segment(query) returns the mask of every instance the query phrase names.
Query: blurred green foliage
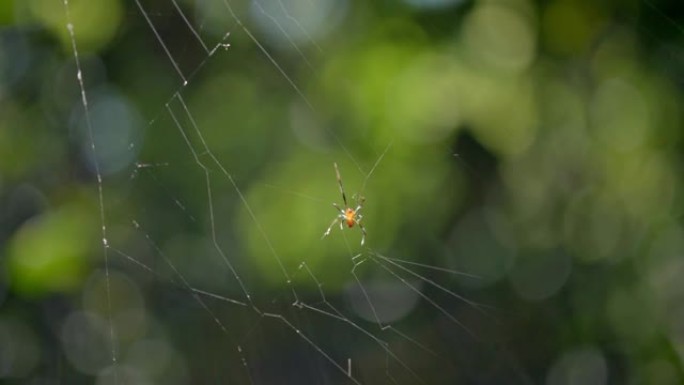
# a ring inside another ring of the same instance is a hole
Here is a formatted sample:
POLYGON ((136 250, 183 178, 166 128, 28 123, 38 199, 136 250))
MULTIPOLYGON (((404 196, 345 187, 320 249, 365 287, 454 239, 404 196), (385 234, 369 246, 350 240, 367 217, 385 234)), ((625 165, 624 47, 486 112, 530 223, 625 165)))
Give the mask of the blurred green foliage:
POLYGON ((490 0, 355 2, 339 0, 213 1, 30 0, 0 2, 0 258, 0 378, 8 383, 350 383, 542 383, 547 384, 684 383, 684 240, 681 167, 684 63, 684 7, 676 1, 490 0), (343 205, 332 164, 338 163, 350 207, 363 197, 367 244, 361 248, 359 227, 323 233, 337 214, 331 203, 343 205), (349 358, 354 379, 345 375, 349 358))

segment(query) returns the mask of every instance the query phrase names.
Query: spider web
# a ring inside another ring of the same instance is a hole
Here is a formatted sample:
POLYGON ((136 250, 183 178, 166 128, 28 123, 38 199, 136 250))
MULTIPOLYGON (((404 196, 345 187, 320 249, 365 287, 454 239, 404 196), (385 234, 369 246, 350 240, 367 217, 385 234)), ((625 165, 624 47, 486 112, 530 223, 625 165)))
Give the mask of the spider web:
MULTIPOLYGON (((346 44, 328 33, 342 17, 333 14, 351 5, 324 1, 317 9, 328 14, 316 25, 300 15, 312 2, 202 0, 195 2, 133 0, 124 21, 139 41, 125 43, 144 46, 129 93, 132 107, 111 102, 124 99, 113 88, 88 82, 99 71, 96 60, 83 54, 70 0, 63 0, 67 29, 74 59, 82 109, 76 118, 86 140, 84 155, 96 179, 103 262, 100 270, 93 273, 84 290, 84 310, 69 318, 63 330, 68 360, 80 373, 95 376, 100 384, 149 383, 446 383, 479 381, 525 383, 530 381, 504 349, 497 334, 503 330, 495 307, 498 298, 488 298, 486 288, 498 282, 511 268, 517 250, 506 236, 509 224, 484 209, 464 213, 450 241, 456 252, 444 249, 449 214, 462 209, 469 174, 489 193, 487 175, 471 170, 447 143, 453 133, 438 125, 431 132, 398 134, 389 128, 401 122, 356 121, 344 111, 330 110, 328 83, 345 74, 343 58, 332 65, 321 65, 334 54, 327 48, 346 44), (369 235, 363 247, 359 230, 335 227, 327 238, 321 237, 335 214, 332 203, 342 204, 333 167, 337 162, 348 198, 365 197, 364 223, 369 235), (115 106, 140 129, 114 135, 107 131, 102 106, 115 106), (157 98, 136 99, 135 92, 147 86, 157 98), (416 144, 415 135, 442 138, 416 144), (89 342, 78 345, 79 332, 89 342)), ((356 86, 352 78, 332 89, 337 91, 356 86)), ((388 51, 400 61, 409 53, 388 51)))
MULTIPOLYGON (((294 76, 293 63, 301 62, 308 71, 317 71, 313 56, 324 52, 283 2, 251 3, 255 18, 270 24, 286 50, 275 42, 269 48, 229 1, 199 2, 197 6, 218 7, 228 17, 218 22, 195 17, 176 1, 160 6, 135 0, 136 16, 128 16, 147 29, 149 49, 163 57, 178 79, 159 105, 146 111, 151 117, 143 133, 124 145, 130 164, 115 171, 103 169, 110 144, 93 121, 100 95, 86 86, 87 75, 78 45, 78 26, 71 21, 69 0, 64 3, 83 107, 82 118, 97 186, 104 262, 101 276, 95 275, 91 287, 100 304, 77 324, 87 330, 107 331, 106 338, 95 338, 107 346, 109 362, 89 367, 100 383, 136 383, 150 380, 201 383, 217 380, 222 383, 271 383, 281 381, 303 383, 435 383, 436 378, 457 378, 464 356, 453 358, 453 346, 484 346, 477 331, 462 318, 464 314, 483 322, 487 314, 482 306, 456 292, 453 282, 477 281, 479 277, 439 265, 428 264, 406 252, 402 258, 393 257, 392 240, 382 228, 393 228, 372 216, 385 216, 402 225, 401 202, 404 177, 381 177, 384 165, 391 164, 396 145, 391 135, 343 138, 325 119, 294 76), (196 88, 209 87, 216 98, 245 90, 230 86, 249 74, 236 68, 225 71, 235 53, 258 56, 270 69, 269 86, 278 97, 290 99, 290 115, 301 121, 306 147, 294 132, 283 132, 283 111, 272 111, 276 118, 250 125, 250 129, 275 137, 256 146, 241 143, 254 134, 230 121, 247 121, 255 116, 239 117, 241 111, 213 112, 210 105, 231 109, 193 96, 196 88), (360 247, 358 229, 340 231, 337 227, 325 240, 320 238, 334 212, 330 203, 340 201, 332 163, 339 163, 343 176, 348 196, 368 198, 368 247, 360 247), (167 360, 151 364, 134 353, 156 347, 167 360), (156 327, 133 338, 142 321, 131 321, 129 317, 155 318, 156 327), (294 147, 294 162, 260 148, 261 144, 276 151, 294 147), (139 297, 148 305, 131 312, 128 296, 139 297), (450 375, 435 376, 435 368, 449 367, 450 375), (168 18, 174 19, 173 28, 185 32, 169 34, 168 18), (162 141, 148 152, 143 141, 162 141), (242 152, 254 151, 259 155, 241 158, 242 152), (431 326, 450 336, 429 333, 431 326), (402 190, 397 193, 383 192, 384 187, 402 190), (306 168, 306 175, 298 175, 292 170, 306 168)), ((407 218, 430 221, 432 209, 407 218)), ((417 192, 435 192, 435 188, 423 188, 419 179, 417 192)), ((443 157, 452 156, 447 148, 436 148, 443 157)))

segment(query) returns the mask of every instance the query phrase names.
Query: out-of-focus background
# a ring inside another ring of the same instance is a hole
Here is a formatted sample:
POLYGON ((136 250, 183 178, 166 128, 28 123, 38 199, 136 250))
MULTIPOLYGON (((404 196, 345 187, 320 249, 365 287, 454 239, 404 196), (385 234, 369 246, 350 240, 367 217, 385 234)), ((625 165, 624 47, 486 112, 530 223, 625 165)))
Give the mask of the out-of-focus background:
POLYGON ((592 1, 588 0, 396 0, 372 2, 345 0, 3 0, 0 4, 0 382, 10 384, 417 384, 684 384, 684 207, 682 157, 684 66, 684 4, 675 0, 592 1), (359 227, 341 229, 336 223, 327 237, 320 238, 337 214, 332 202, 344 207, 333 164, 337 164, 350 208, 362 202, 365 245, 359 227))

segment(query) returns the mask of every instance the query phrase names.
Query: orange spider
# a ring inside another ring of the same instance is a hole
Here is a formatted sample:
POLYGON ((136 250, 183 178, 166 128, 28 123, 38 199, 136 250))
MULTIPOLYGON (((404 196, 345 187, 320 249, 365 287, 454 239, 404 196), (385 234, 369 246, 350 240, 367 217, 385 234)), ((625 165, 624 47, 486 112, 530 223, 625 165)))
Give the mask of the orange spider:
POLYGON ((363 208, 364 198, 360 197, 357 199, 357 207, 354 209, 348 206, 346 196, 343 187, 340 174, 336 162, 334 166, 339 187, 344 203, 344 209, 342 209, 335 203, 332 204, 339 213, 325 232, 323 236, 324 237, 330 234, 332 227, 339 222, 341 230, 344 223, 351 229, 354 225, 358 225, 362 232, 361 246, 365 243, 366 231, 362 224, 361 225, 362 216, 359 211, 363 208))

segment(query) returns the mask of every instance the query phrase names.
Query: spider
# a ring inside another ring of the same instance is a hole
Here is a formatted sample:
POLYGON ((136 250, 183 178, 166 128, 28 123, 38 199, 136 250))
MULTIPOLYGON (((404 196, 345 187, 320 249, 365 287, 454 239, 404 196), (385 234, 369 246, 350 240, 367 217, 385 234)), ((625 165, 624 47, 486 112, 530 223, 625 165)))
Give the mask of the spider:
POLYGON ((333 203, 334 208, 339 212, 323 235, 323 237, 329 235, 333 227, 339 222, 341 231, 343 228, 343 224, 346 224, 351 229, 354 225, 358 225, 362 233, 361 245, 365 244, 366 231, 362 224, 361 225, 362 216, 359 211, 362 209, 365 199, 363 197, 355 198, 357 202, 357 206, 354 210, 348 205, 345 193, 343 187, 341 177, 336 162, 334 166, 339 187, 344 204, 344 209, 340 208, 337 203, 333 203))

